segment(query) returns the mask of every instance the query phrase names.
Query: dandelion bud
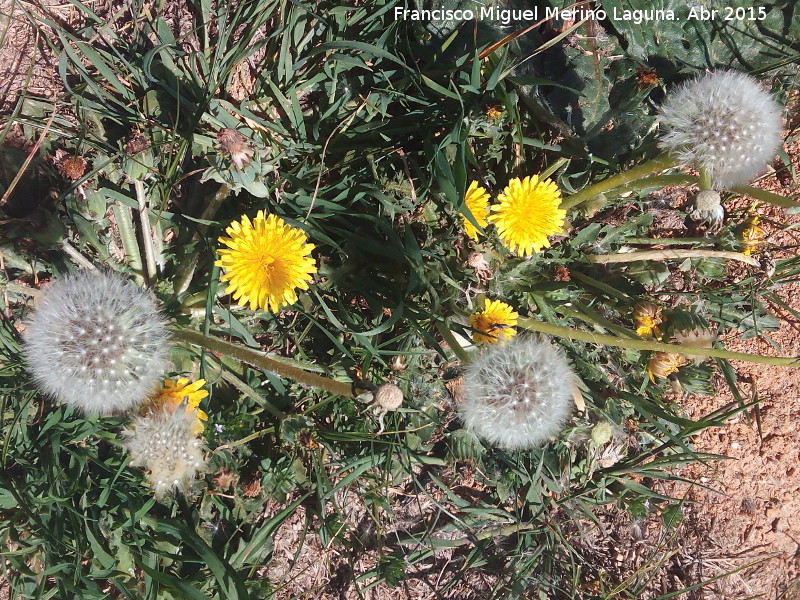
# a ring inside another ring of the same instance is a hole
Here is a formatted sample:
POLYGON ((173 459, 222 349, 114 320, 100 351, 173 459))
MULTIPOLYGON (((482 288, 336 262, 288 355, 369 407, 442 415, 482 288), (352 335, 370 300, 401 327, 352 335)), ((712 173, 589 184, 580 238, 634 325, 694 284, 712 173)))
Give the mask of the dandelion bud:
POLYGON ((123 431, 124 443, 129 453, 131 466, 142 467, 148 471, 147 478, 153 488, 155 497, 160 498, 170 491, 185 491, 198 472, 205 464, 201 441, 194 433, 197 416, 194 411, 188 411, 185 404, 177 410, 167 404, 152 412, 134 418, 129 428, 123 431))
POLYGON ((393 384, 383 384, 377 388, 374 394, 374 403, 381 408, 388 410, 395 410, 401 406, 403 401, 403 394, 401 389, 397 386, 393 384))
POLYGON ((603 446, 611 440, 613 436, 613 429, 611 425, 608 421, 601 421, 592 428, 591 437, 592 442, 598 446, 603 446))
POLYGON ((513 450, 530 448, 541 444, 559 432, 571 411, 573 403, 572 387, 575 375, 558 350, 545 341, 536 337, 513 338, 505 344, 486 346, 464 370, 464 400, 460 407, 461 418, 466 428, 493 445, 513 450))
POLYGON ((743 73, 734 71, 721 71, 703 75, 681 86, 671 93, 661 108, 660 122, 666 131, 661 140, 661 146, 684 164, 705 171, 711 178, 714 187, 722 189, 748 183, 763 172, 775 155, 782 141, 782 109, 753 77, 743 73))
POLYGON ((662 314, 662 307, 650 301, 640 301, 634 304, 633 311, 633 319, 636 326, 636 334, 643 338, 660 338, 662 334, 660 327, 664 320, 662 314))
POLYGON ((752 214, 745 222, 741 230, 740 237, 743 248, 742 253, 749 256, 754 252, 758 250, 760 245, 764 243, 765 236, 765 232, 760 226, 761 221, 758 214, 752 214))
POLYGON ((148 293, 131 282, 113 274, 86 271, 56 282, 45 292, 38 306, 26 323, 24 350, 29 370, 37 386, 44 392, 62 402, 90 413, 108 414, 127 411, 141 404, 153 391, 169 364, 168 334, 162 317, 148 293))

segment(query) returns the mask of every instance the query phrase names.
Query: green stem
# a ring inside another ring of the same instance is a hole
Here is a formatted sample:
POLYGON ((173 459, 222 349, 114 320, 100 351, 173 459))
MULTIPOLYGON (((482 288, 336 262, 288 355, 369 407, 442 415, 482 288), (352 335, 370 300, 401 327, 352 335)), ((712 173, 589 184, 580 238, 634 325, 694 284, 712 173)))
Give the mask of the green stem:
POLYGON ((156 258, 153 240, 153 230, 150 221, 148 211, 146 194, 143 181, 137 179, 133 181, 134 186, 137 198, 140 222, 142 230, 142 239, 145 251, 147 281, 151 284, 154 282, 157 273, 156 258))
POLYGON ((699 182, 699 189, 700 191, 713 189, 713 185, 711 176, 707 169, 701 167, 700 171, 699 182))
POLYGON ((698 176, 682 173, 671 174, 657 175, 638 179, 620 187, 618 191, 629 191, 646 189, 651 188, 661 188, 667 186, 680 186, 698 184, 698 176))
POLYGON ((461 346, 458 342, 447 324, 443 321, 436 321, 436 327, 443 339, 448 345, 455 355, 463 362, 469 362, 469 355, 461 346))
POLYGON ((737 352, 714 348, 705 348, 693 346, 684 346, 640 339, 625 339, 610 335, 578 331, 571 328, 542 322, 528 318, 521 318, 517 321, 519 326, 528 330, 585 342, 625 348, 641 351, 666 352, 681 354, 688 354, 732 360, 741 360, 753 363, 781 366, 800 367, 800 357, 773 357, 737 352))
POLYGON ((296 366, 275 360, 258 351, 239 345, 230 343, 195 331, 183 330, 172 330, 173 339, 188 344, 196 345, 212 351, 270 371, 280 376, 291 379, 299 383, 315 387, 337 395, 352 397, 352 389, 350 384, 307 372, 296 366))
POLYGON ((568 210, 606 191, 628 184, 633 181, 675 166, 676 160, 667 154, 663 154, 638 166, 608 178, 571 195, 563 200, 560 208, 568 210))
POLYGON ((695 258, 723 258, 740 261, 756 267, 760 266, 759 262, 753 258, 738 252, 691 249, 665 249, 663 250, 652 250, 628 252, 616 254, 602 255, 586 255, 585 258, 590 262, 597 264, 624 263, 646 260, 661 260, 695 258))
MULTIPOLYGON (((213 219, 216 213, 224 201, 231 193, 231 189, 223 183, 210 200, 199 218, 204 221, 209 221, 213 219)), ((181 294, 187 290, 193 277, 198 263, 199 255, 195 254, 191 261, 184 269, 182 274, 177 280, 174 287, 173 300, 181 294)), ((198 224, 198 232, 199 236, 204 236, 208 229, 208 225, 202 224, 198 224)))
POLYGON ((781 207, 788 208, 795 208, 800 206, 800 202, 798 202, 794 199, 783 196, 764 190, 750 186, 742 186, 734 186, 731 190, 735 193, 751 197, 758 200, 781 207))
POLYGON ((721 242, 721 238, 717 237, 703 237, 681 238, 654 238, 635 237, 626 239, 626 243, 640 245, 660 245, 664 246, 702 244, 709 245, 715 245, 721 242))
POLYGON ((130 208, 119 203, 113 207, 113 211, 127 261, 134 274, 134 279, 138 285, 143 285, 145 281, 142 264, 140 250, 133 225, 130 208))

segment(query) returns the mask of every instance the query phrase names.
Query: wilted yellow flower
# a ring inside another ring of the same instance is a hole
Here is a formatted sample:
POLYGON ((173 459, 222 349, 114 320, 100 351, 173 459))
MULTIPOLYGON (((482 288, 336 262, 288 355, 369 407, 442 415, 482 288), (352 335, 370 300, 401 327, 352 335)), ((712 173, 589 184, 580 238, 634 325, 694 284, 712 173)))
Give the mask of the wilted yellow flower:
POLYGON ((471 327, 476 330, 473 334, 473 342, 480 344, 490 343, 492 344, 512 338, 516 333, 515 327, 519 316, 511 306, 501 301, 486 300, 484 309, 471 314, 469 322, 471 327))
MULTIPOLYGON (((484 229, 487 224, 487 216, 489 212, 489 195, 483 187, 479 187, 477 181, 473 181, 467 190, 464 202, 475 220, 484 229)), ((464 221, 464 228, 467 235, 474 240, 478 240, 478 229, 462 214, 464 221)))
POLYGON ((196 436, 203 432, 204 426, 202 421, 208 421, 208 415, 198 408, 200 401, 208 396, 208 391, 201 389, 206 383, 202 378, 191 384, 187 378, 181 378, 176 381, 172 380, 166 380, 162 389, 143 404, 140 411, 142 414, 155 413, 162 409, 172 413, 186 400, 185 410, 189 413, 196 413, 196 418, 191 430, 196 436))
POLYGON ((549 247, 550 243, 547 236, 559 233, 563 227, 567 211, 560 209, 561 197, 558 187, 551 180, 540 180, 538 176, 534 175, 521 179, 515 177, 498 197, 499 204, 491 206, 493 214, 487 219, 496 225, 500 239, 503 245, 524 257, 531 254, 540 252, 543 247, 549 247))
POLYGON ((648 361, 647 368, 648 376, 653 383, 656 378, 665 378, 673 373, 677 372, 680 367, 686 364, 685 358, 681 354, 666 352, 655 352, 648 361))
POLYGON ((315 260, 309 255, 315 246, 308 243, 304 232, 287 224, 280 218, 272 214, 266 216, 263 210, 258 212, 253 222, 245 214, 240 222, 233 222, 226 230, 229 237, 220 237, 219 242, 229 248, 219 250, 220 259, 215 264, 225 270, 220 280, 229 282, 227 291, 237 301, 250 305, 251 309, 261 308, 265 310, 277 311, 283 306, 297 302, 296 288, 306 290, 312 274, 316 272, 315 260))
POLYGON ((491 105, 486 109, 485 113, 487 118, 492 121, 496 121, 502 118, 503 114, 502 110, 495 105, 491 105))
POLYGON ((662 311, 662 307, 648 301, 641 301, 634 304, 633 311, 633 317, 634 323, 637 327, 636 334, 643 338, 660 338, 662 334, 659 325, 663 322, 662 311))
POLYGON ((753 251, 757 250, 759 245, 764 242, 765 233, 759 226, 760 222, 760 218, 758 214, 754 214, 745 221, 745 227, 742 231, 741 236, 742 244, 744 245, 743 254, 750 256, 753 251))

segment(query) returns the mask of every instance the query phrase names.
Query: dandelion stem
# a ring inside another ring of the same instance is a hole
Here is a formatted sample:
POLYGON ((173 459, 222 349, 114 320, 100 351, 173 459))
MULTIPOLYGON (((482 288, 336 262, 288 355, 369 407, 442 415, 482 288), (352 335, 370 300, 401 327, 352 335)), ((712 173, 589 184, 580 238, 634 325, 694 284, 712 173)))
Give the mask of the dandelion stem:
POLYGON ((700 191, 713 189, 713 185, 711 175, 707 168, 700 168, 699 183, 699 187, 700 191))
POLYGON ((663 154, 638 166, 610 177, 565 198, 561 204, 560 208, 568 210, 604 192, 630 183, 634 181, 675 166, 675 159, 667 154, 663 154))
POLYGON ((461 346, 446 323, 443 321, 436 321, 436 327, 443 339, 459 359, 464 362, 469 362, 469 355, 461 346))
POLYGON ((113 211, 127 261, 134 274, 134 279, 138 285, 144 285, 144 279, 140 251, 133 226, 130 208, 119 203, 113 207, 113 211))
POLYGON ((626 339, 610 335, 585 332, 562 326, 542 322, 527 318, 521 318, 517 321, 519 326, 528 330, 585 342, 644 351, 665 352, 694 355, 732 360, 741 360, 753 363, 781 366, 800 367, 800 357, 774 357, 737 352, 716 348, 706 348, 665 343, 647 340, 635 339, 626 339))
POLYGON ((661 260, 695 258, 723 258, 740 261, 760 268, 760 263, 752 257, 737 252, 694 249, 664 249, 662 250, 650 250, 604 255, 586 255, 585 258, 591 262, 597 264, 624 263, 645 260, 661 260))
POLYGON ((338 381, 312 373, 306 371, 294 365, 279 361, 269 357, 263 353, 240 345, 230 343, 198 332, 186 330, 173 330, 172 335, 178 341, 199 346, 212 351, 270 371, 276 374, 293 380, 299 383, 319 388, 331 393, 352 398, 352 389, 350 384, 338 381))
POLYGON ((2 287, 4 291, 29 296, 37 299, 41 297, 43 293, 43 291, 35 288, 31 288, 24 286, 12 283, 5 283, 2 287))
POLYGON ((78 264, 82 267, 93 272, 97 270, 95 266, 66 240, 62 240, 62 249, 78 264))
POLYGON ((662 188, 666 186, 674 186, 697 185, 699 180, 698 176, 684 173, 676 173, 672 174, 667 174, 645 177, 633 181, 620 187, 619 192, 626 191, 641 190, 651 188, 662 188))
POLYGON ((742 185, 733 187, 732 191, 738 194, 748 196, 761 201, 781 207, 790 208, 795 208, 800 207, 800 203, 794 199, 790 198, 751 186, 742 185))
POLYGON ((144 185, 143 181, 137 179, 133 181, 138 203, 140 223, 142 228, 142 238, 144 246, 146 263, 146 274, 148 283, 151 284, 155 279, 157 271, 155 252, 153 241, 153 232, 148 213, 147 202, 144 185))

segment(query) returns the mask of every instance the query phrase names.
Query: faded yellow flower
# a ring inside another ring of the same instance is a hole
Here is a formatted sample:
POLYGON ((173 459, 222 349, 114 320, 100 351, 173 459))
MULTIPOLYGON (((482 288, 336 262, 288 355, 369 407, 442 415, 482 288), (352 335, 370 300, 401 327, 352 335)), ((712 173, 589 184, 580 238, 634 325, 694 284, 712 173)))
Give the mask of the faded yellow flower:
POLYGON ((646 301, 641 301, 634 304, 633 311, 633 317, 634 323, 637 327, 636 332, 639 336, 646 339, 653 338, 660 338, 662 334, 659 325, 663 322, 662 307, 652 302, 646 301))
POLYGON ((744 247, 742 253, 749 256, 754 251, 758 250, 758 246, 763 243, 765 236, 764 231, 759 227, 760 221, 759 215, 754 214, 745 221, 745 227, 741 233, 741 240, 744 247))
POLYGON ((282 306, 292 304, 297 301, 296 289, 306 290, 312 274, 316 272, 315 260, 309 255, 315 246, 308 243, 304 232, 287 224, 278 216, 271 214, 266 217, 263 210, 258 212, 253 222, 245 214, 240 222, 233 222, 226 230, 229 237, 220 237, 218 241, 228 247, 217 251, 221 258, 215 264, 225 270, 220 280, 228 282, 227 293, 232 294, 235 300, 244 304, 249 304, 251 309, 260 308, 277 312, 282 306))
POLYGON ((471 327, 476 330, 473 334, 473 341, 478 344, 493 344, 510 339, 516 334, 515 328, 519 316, 511 306, 501 301, 486 300, 483 310, 473 313, 470 317, 469 322, 471 327))
POLYGON ((521 179, 515 177, 498 197, 499 204, 491 206, 493 213, 487 219, 496 225, 500 239, 503 245, 523 257, 540 252, 542 248, 551 246, 547 236, 559 233, 563 228, 566 212, 559 208, 561 201, 561 195, 557 186, 551 180, 540 180, 538 176, 534 175, 521 179))
POLYGON ((647 368, 648 376, 653 383, 656 378, 666 378, 673 373, 677 372, 680 367, 686 364, 686 358, 680 354, 668 352, 655 352, 648 361, 647 368))
POLYGON ((141 414, 156 413, 163 410, 172 413, 186 400, 185 410, 189 413, 196 413, 196 418, 192 428, 192 434, 199 435, 204 429, 203 421, 208 421, 208 415, 198 408, 200 401, 209 395, 208 391, 201 389, 207 382, 201 378, 192 384, 187 378, 180 378, 176 381, 172 380, 166 380, 162 389, 143 404, 140 410, 141 414))
MULTIPOLYGON (((483 187, 479 187, 477 181, 473 181, 467 190, 464 202, 475 220, 481 228, 485 228, 487 224, 487 216, 489 212, 489 195, 483 187)), ((474 240, 478 240, 478 230, 472 222, 462 213, 464 221, 464 228, 467 235, 474 240)))

